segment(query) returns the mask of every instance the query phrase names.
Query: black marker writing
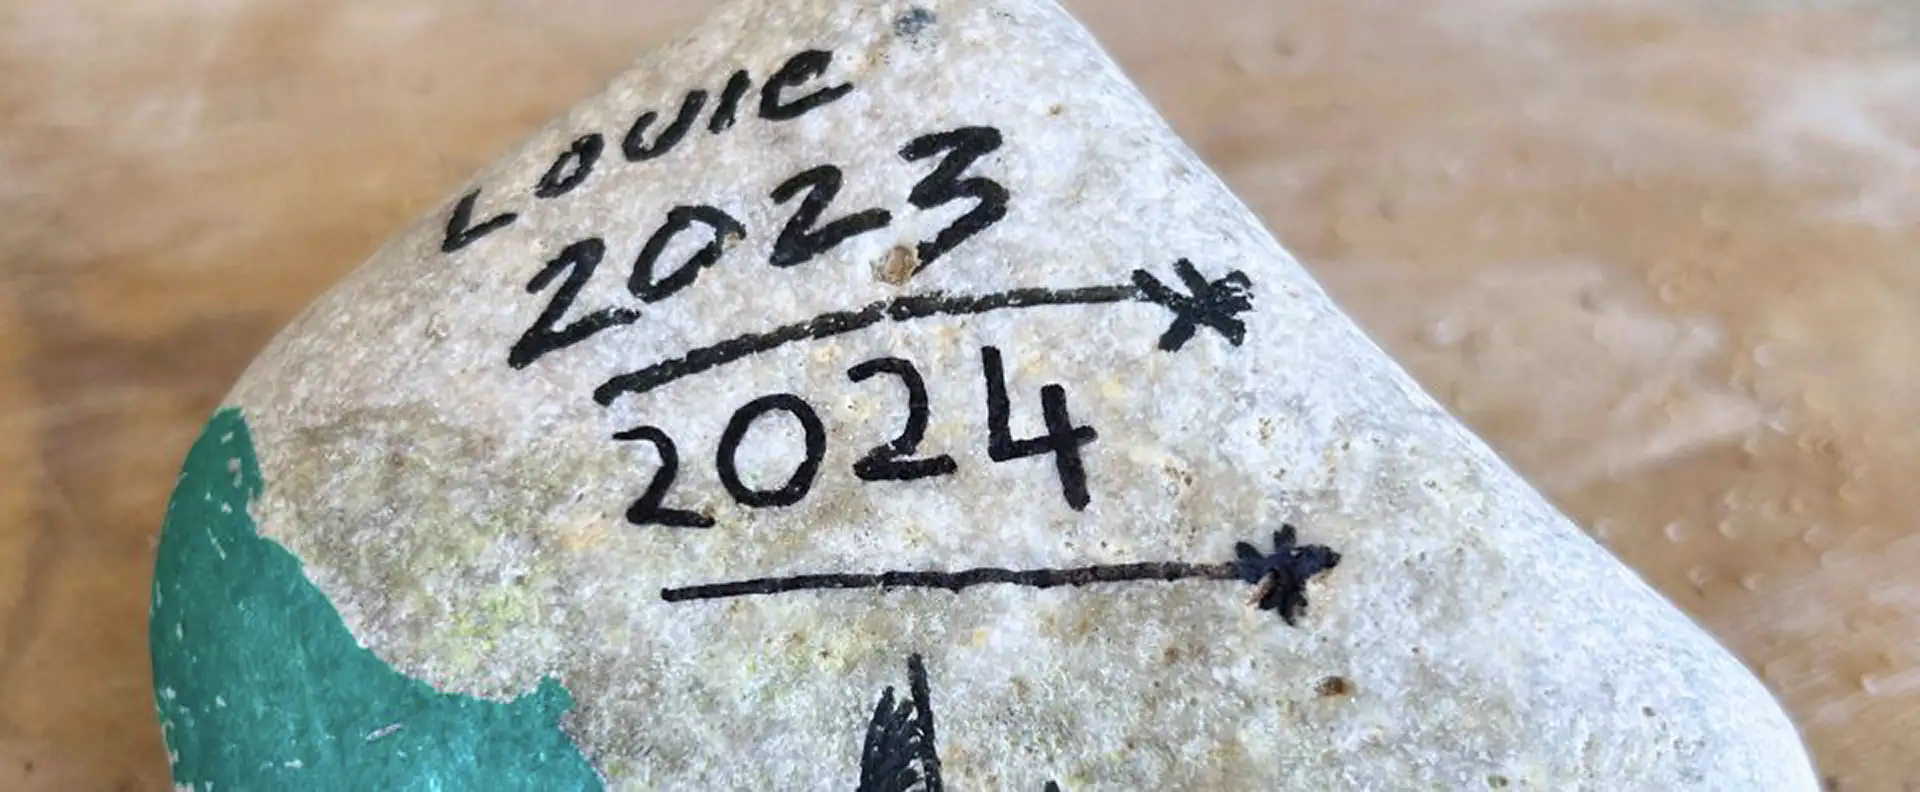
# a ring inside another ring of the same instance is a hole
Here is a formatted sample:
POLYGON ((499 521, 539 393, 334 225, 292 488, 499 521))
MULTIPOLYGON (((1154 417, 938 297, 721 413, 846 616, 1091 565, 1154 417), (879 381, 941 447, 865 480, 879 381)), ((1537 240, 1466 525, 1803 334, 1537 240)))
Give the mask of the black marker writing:
MULTIPOLYGON (((735 502, 750 508, 782 508, 799 504, 811 490, 827 453, 827 432, 815 408, 796 394, 772 394, 752 400, 734 412, 720 438, 714 461, 722 484, 735 502), (769 490, 747 485, 739 472, 737 456, 750 429, 762 418, 782 411, 799 424, 804 442, 803 456, 783 485, 769 490)), ((1042 408, 1047 433, 1037 438, 1013 439, 1009 425, 1011 409, 999 349, 982 347, 982 364, 987 375, 988 457, 997 463, 1054 453, 1064 499, 1072 509, 1084 511, 1090 500, 1080 448, 1098 437, 1093 428, 1075 425, 1067 410, 1065 389, 1057 384, 1041 388, 1042 408)), ((925 384, 915 364, 904 359, 887 357, 867 361, 848 369, 849 380, 858 383, 884 373, 897 377, 908 393, 905 427, 893 442, 874 447, 852 465, 855 477, 867 482, 888 481, 905 482, 953 474, 959 466, 949 454, 913 459, 931 419, 925 384)), ((706 528, 714 525, 711 516, 662 506, 678 472, 678 449, 666 431, 650 425, 615 434, 615 440, 651 442, 661 461, 645 492, 626 510, 627 519, 635 525, 706 528)))
POLYGON ((868 574, 832 573, 762 578, 662 589, 661 598, 671 603, 830 590, 887 590, 903 588, 943 589, 955 593, 980 585, 1010 585, 1041 589, 1144 582, 1174 582, 1188 580, 1235 581, 1256 587, 1255 607, 1277 613, 1288 625, 1295 625, 1307 606, 1305 586, 1311 579, 1338 566, 1342 555, 1323 545, 1296 546, 1296 529, 1289 524, 1273 534, 1273 552, 1262 552, 1247 542, 1236 543, 1234 561, 1207 563, 1174 561, 1058 568, 1012 569, 984 567, 953 571, 892 571, 868 574))
POLYGON ((1176 316, 1174 323, 1160 338, 1159 347, 1166 351, 1177 351, 1193 338, 1197 327, 1204 325, 1218 332, 1236 347, 1244 340, 1245 328, 1238 315, 1251 310, 1250 281, 1244 273, 1236 271, 1218 280, 1210 281, 1200 274, 1190 261, 1181 258, 1173 267, 1191 293, 1184 296, 1142 271, 1135 271, 1133 280, 1145 300, 1165 307, 1176 316))
POLYGON ((825 454, 826 438, 824 426, 815 410, 799 397, 791 394, 774 394, 753 400, 735 412, 721 438, 715 462, 722 484, 732 497, 742 505, 757 508, 792 506, 804 498, 811 489, 825 454), (786 412, 801 425, 804 441, 804 456, 786 482, 776 489, 760 490, 747 486, 740 477, 737 466, 737 454, 747 432, 758 419, 773 412, 786 412))
MULTIPOLYGON (((861 751, 860 780, 854 792, 944 792, 943 766, 938 749, 930 682, 924 658, 916 652, 907 658, 909 695, 896 699, 895 687, 889 685, 882 691, 867 725, 861 751)), ((1061 792, 1058 783, 1050 780, 1043 787, 1043 792, 1061 792)))
POLYGON ((948 454, 922 459, 911 458, 924 438, 930 416, 929 400, 924 380, 913 363, 902 358, 887 357, 867 361, 850 368, 847 375, 852 382, 859 383, 883 374, 898 378, 907 393, 907 417, 901 433, 891 442, 873 448, 853 465, 857 478, 868 481, 907 481, 954 474, 958 468, 956 461, 948 454))
POLYGON ((609 328, 634 323, 639 317, 639 311, 628 308, 611 307, 594 310, 563 327, 559 325, 601 262, 605 252, 603 240, 591 237, 569 245, 551 260, 528 282, 526 289, 529 294, 540 293, 566 272, 548 305, 509 350, 509 365, 517 369, 526 367, 546 353, 578 342, 609 328))
POLYGON ((740 101, 751 87, 752 81, 748 72, 743 69, 733 73, 724 87, 718 104, 709 122, 708 129, 710 133, 717 134, 730 128, 735 122, 740 101))
POLYGON ((659 112, 650 110, 643 113, 629 126, 622 143, 622 153, 629 162, 641 162, 656 159, 670 152, 686 135, 694 125, 707 99, 707 92, 696 88, 686 94, 673 121, 660 131, 652 143, 647 143, 644 138, 648 128, 658 120, 659 112))
POLYGON ((912 188, 908 201, 918 209, 930 210, 958 200, 973 199, 975 205, 932 239, 918 244, 916 273, 966 240, 998 222, 1006 215, 1011 193, 996 181, 982 177, 960 178, 976 161, 1000 148, 1004 140, 1000 131, 991 127, 975 126, 924 136, 908 143, 900 152, 901 157, 911 162, 941 156, 935 169, 912 188))
POLYGON ((848 82, 823 88, 797 98, 787 99, 783 97, 787 89, 801 86, 823 75, 832 61, 832 53, 820 50, 808 50, 792 56, 763 86, 759 110, 760 117, 768 120, 781 121, 794 119, 812 110, 842 98, 854 89, 848 82))
POLYGON ((535 190, 536 197, 547 199, 559 197, 570 192, 586 180, 599 160, 604 148, 605 140, 599 133, 589 133, 579 137, 553 163, 540 179, 535 190))
POLYGON ((883 209, 868 209, 821 224, 821 216, 842 188, 843 176, 840 168, 830 165, 823 165, 799 173, 774 188, 769 196, 776 205, 783 205, 804 193, 794 213, 775 241, 768 264, 780 268, 794 267, 809 260, 853 237, 886 227, 892 220, 891 213, 883 209))
POLYGON ((446 223, 441 249, 443 253, 452 254, 518 220, 517 213, 504 212, 478 223, 473 223, 473 214, 481 191, 476 189, 464 196, 457 202, 446 223))
POLYGON ((645 490, 629 507, 625 515, 627 520, 635 525, 655 524, 670 527, 697 528, 710 528, 716 523, 711 516, 682 509, 665 506, 663 502, 678 474, 679 458, 676 444, 665 432, 654 426, 643 426, 613 434, 616 441, 643 442, 653 446, 659 458, 659 465, 645 490))
POLYGON ((1216 281, 1207 280, 1184 258, 1174 266, 1188 284, 1200 283, 1198 295, 1181 296, 1141 269, 1134 272, 1131 284, 1067 289, 1025 288, 980 295, 954 295, 939 291, 874 302, 855 310, 832 312, 765 332, 744 334, 610 379, 594 390, 594 399, 604 407, 625 394, 643 394, 672 382, 790 344, 851 333, 886 322, 903 322, 930 317, 980 314, 1001 310, 1073 305, 1092 305, 1137 302, 1158 305, 1174 314, 1174 328, 1160 338, 1160 349, 1179 351, 1193 335, 1191 328, 1180 334, 1175 330, 1205 325, 1220 331, 1235 346, 1244 339, 1244 326, 1237 315, 1251 309, 1247 277, 1237 270, 1216 281))
POLYGON ((658 302, 693 284, 701 272, 717 263, 731 241, 744 236, 745 230, 738 220, 718 208, 703 205, 678 206, 669 211, 666 221, 648 240, 636 259, 629 278, 628 289, 631 294, 646 303, 658 302), (704 225, 709 236, 702 247, 681 264, 663 276, 656 278, 655 267, 670 243, 681 233, 693 231, 695 224, 704 225))
POLYGON ((944 789, 928 678, 922 657, 915 653, 908 658, 909 696, 896 701, 894 687, 885 688, 875 706, 862 747, 860 780, 856 792, 938 792, 944 789))
MULTIPOLYGON (((666 300, 693 285, 705 270, 717 266, 728 251, 747 238, 748 230, 740 220, 711 204, 687 204, 670 209, 663 224, 648 237, 628 274, 628 291, 645 304, 666 300), (706 234, 705 243, 680 264, 661 274, 659 260, 683 233, 706 234)), ((970 127, 922 136, 907 146, 907 152, 948 153, 912 190, 907 202, 927 209, 961 198, 976 197, 977 205, 920 245, 915 270, 998 221, 1005 213, 1006 190, 984 177, 956 178, 984 149, 982 140, 998 146, 999 132, 987 127, 970 127)), ((802 170, 779 183, 767 197, 777 206, 792 205, 793 212, 774 240, 768 262, 773 268, 792 268, 819 257, 855 237, 880 230, 894 222, 891 211, 872 207, 827 220, 831 205, 843 187, 844 173, 837 165, 821 165, 802 170)), ((601 158, 605 143, 596 133, 580 137, 552 163, 535 192, 543 197, 557 197, 572 191, 587 179, 601 158)), ((632 321, 595 321, 580 325, 578 333, 550 334, 510 353, 509 365, 522 369, 547 354, 584 341, 598 333, 632 321)), ((514 216, 505 215, 459 235, 463 245, 513 221, 514 216)), ((453 219, 466 226, 472 212, 472 200, 463 203, 453 219)), ((542 316, 539 322, 549 326, 560 319, 560 314, 542 316)), ((637 308, 620 308, 619 313, 638 318, 637 308)), ((569 280, 572 295, 587 285, 569 280)), ((704 98, 690 94, 688 102, 705 102, 704 98)), ((643 117, 636 128, 652 122, 643 117)))
POLYGON ((982 349, 988 412, 989 438, 989 458, 998 463, 1047 454, 1054 454, 1056 470, 1066 502, 1075 511, 1085 510, 1090 500, 1080 448, 1099 437, 1092 427, 1076 426, 1068 412, 1064 386, 1050 383, 1041 389, 1043 417, 1046 433, 1037 437, 1017 439, 1012 437, 1009 422, 1011 410, 1000 349, 989 346, 982 349))
MULTIPOLYGON (((716 102, 705 87, 688 90, 677 105, 672 119, 662 124, 662 112, 654 108, 638 112, 623 129, 579 132, 554 159, 532 188, 534 198, 548 201, 572 193, 595 172, 610 138, 618 136, 622 158, 632 164, 661 159, 676 149, 699 123, 703 113, 712 105, 705 127, 713 135, 734 127, 754 80, 745 68, 729 74, 716 102)), ((762 86, 757 115, 772 122, 791 121, 851 94, 854 85, 845 81, 796 96, 790 94, 825 75, 834 59, 832 51, 811 48, 790 56, 762 86)), ((476 223, 475 216, 481 190, 476 189, 457 200, 449 212, 441 245, 443 254, 453 254, 515 222, 520 214, 513 211, 500 212, 476 223)))

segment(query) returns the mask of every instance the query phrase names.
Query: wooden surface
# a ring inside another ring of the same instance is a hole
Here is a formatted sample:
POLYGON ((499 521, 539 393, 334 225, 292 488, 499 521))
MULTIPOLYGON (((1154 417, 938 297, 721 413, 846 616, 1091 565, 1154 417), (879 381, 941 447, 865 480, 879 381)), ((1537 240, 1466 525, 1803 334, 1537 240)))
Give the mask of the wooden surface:
MULTIPOLYGON (((1740 653, 1788 703, 1837 789, 1920 789, 1920 545, 1911 523, 1920 510, 1920 319, 1920 25, 1861 4, 1479 0, 1426 4, 1323 0, 1083 0, 1071 2, 1190 140, 1384 345, 1568 512, 1740 653)), ((144 625, 153 538, 185 447, 235 376, 282 322, 408 219, 434 209, 459 180, 708 4, 659 0, 0 0, 0 789, 169 789, 150 701, 144 625)))

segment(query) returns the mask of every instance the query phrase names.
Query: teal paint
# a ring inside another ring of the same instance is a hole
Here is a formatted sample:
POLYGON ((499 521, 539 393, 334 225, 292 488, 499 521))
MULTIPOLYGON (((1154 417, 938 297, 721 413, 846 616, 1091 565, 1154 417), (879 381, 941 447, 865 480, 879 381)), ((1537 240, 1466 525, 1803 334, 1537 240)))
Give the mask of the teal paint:
POLYGON ((534 691, 505 704, 444 692, 400 673, 359 645, 327 598, 305 577, 297 557, 259 534, 247 508, 264 486, 248 427, 238 409, 224 409, 214 415, 193 447, 171 500, 158 550, 149 630, 158 715, 171 753, 175 783, 199 790, 599 790, 604 784, 558 723, 574 701, 561 683, 548 678, 534 691))

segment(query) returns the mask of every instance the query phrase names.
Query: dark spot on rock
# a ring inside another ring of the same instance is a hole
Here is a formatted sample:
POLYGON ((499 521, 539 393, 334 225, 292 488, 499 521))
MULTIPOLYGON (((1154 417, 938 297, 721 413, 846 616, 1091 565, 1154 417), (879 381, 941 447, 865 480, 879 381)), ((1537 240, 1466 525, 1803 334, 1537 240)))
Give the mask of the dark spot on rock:
POLYGON ((1487 783, 1490 788, 1505 788, 1509 786, 1510 782, 1505 776, 1499 775, 1490 775, 1487 779, 1487 783))
POLYGON ((1829 775, 1823 778, 1823 785, 1825 792, 1838 792, 1842 789, 1840 780, 1837 776, 1829 775))
POLYGON ((920 7, 914 7, 894 20, 893 27, 895 34, 910 41, 915 40, 928 27, 935 23, 936 17, 930 10, 920 7))
POLYGON ((1065 108, 1063 104, 1056 103, 1050 106, 1048 112, 1048 116, 1057 117, 1064 114, 1065 108))
POLYGON ((1643 705, 1642 710, 1643 715, 1647 717, 1654 717, 1656 713, 1652 707, 1643 705))
POLYGON ((1176 492, 1193 488, 1196 482, 1195 477, 1189 472, 1170 462, 1162 464, 1163 473, 1173 486, 1176 492))
POLYGON ((1169 645, 1164 648, 1162 655, 1163 662, 1167 664, 1173 664, 1178 662, 1181 657, 1181 652, 1179 647, 1175 645, 1169 645))
POLYGON ((1316 685, 1316 692, 1322 697, 1344 696, 1350 693, 1352 689, 1351 683, 1343 677, 1335 675, 1324 678, 1316 685))
POLYGON ((874 266, 874 272, 876 279, 882 282, 897 286, 905 284, 919 268, 920 263, 917 251, 907 246, 896 246, 874 266))
POLYGON ((1395 222, 1399 217, 1399 213, 1397 205, 1392 198, 1386 197, 1381 197, 1376 205, 1377 212, 1382 219, 1388 222, 1395 222))
POLYGON ((23 773, 30 775, 35 772, 36 766, 32 760, 25 760, 22 765, 23 773))

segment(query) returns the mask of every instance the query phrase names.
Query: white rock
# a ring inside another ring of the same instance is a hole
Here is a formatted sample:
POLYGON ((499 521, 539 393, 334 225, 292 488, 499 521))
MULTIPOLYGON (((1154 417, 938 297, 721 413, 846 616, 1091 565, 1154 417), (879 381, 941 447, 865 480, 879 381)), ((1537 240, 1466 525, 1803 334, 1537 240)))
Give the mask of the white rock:
POLYGON ((925 670, 943 782, 952 789, 1380 789, 1813 790, 1816 782, 1795 731, 1769 694, 1735 659, 1554 510, 1371 343, 1163 122, 1079 26, 1044 0, 740 0, 657 52, 464 186, 442 210, 394 239, 275 340, 231 395, 252 427, 266 481, 259 530, 294 551, 364 645, 396 668, 446 691, 505 699, 557 677, 578 702, 565 728, 614 789, 853 789, 862 779, 862 744, 883 688, 910 702, 909 656, 925 670), (780 576, 1124 567, 1178 561, 1190 579, 1039 588, 1035 576, 968 587, 825 590, 669 602, 664 590, 780 576), (1243 541, 1266 550, 1283 523, 1340 558, 1296 592, 1308 602, 1291 626, 1247 584, 1217 577, 1243 541), (863 480, 861 460, 906 431, 917 480, 863 480), (1007 454, 996 454, 990 390, 1005 385, 1007 454), (733 355, 708 351, 785 330, 803 338, 733 355), (629 505, 664 490, 652 525, 628 521, 629 505), (1137 284, 1213 294, 1205 310, 1137 284), (912 380, 924 380, 923 425, 906 408, 912 380), (688 230, 648 249, 670 217, 688 230), (656 117, 628 146, 636 116, 656 117))

